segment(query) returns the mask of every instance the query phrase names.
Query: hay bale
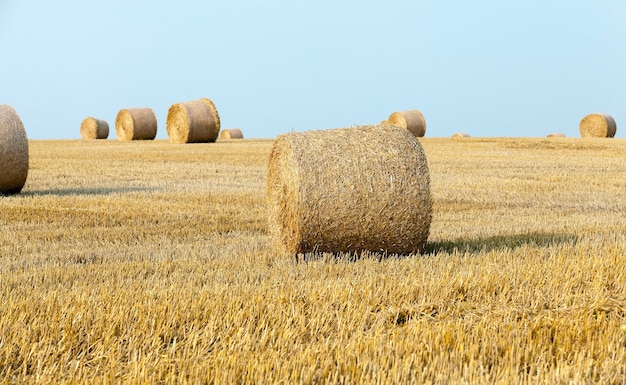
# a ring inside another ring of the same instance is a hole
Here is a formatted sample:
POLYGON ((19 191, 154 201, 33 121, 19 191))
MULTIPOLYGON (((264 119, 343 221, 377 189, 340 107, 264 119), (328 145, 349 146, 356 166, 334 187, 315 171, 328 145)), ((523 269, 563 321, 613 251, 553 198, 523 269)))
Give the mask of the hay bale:
POLYGON ((470 136, 469 134, 457 132, 452 135, 452 138, 469 138, 470 136))
POLYGON ((81 122, 80 131, 81 137, 83 140, 98 139, 107 139, 109 134, 109 126, 107 122, 103 120, 92 118, 94 117, 87 117, 81 122))
POLYGON ((120 141, 142 140, 152 140, 156 137, 157 129, 157 121, 156 116, 151 108, 131 108, 127 109, 123 109, 118 112, 116 119, 116 132, 117 136, 120 141))
POLYGON ((387 120, 388 124, 398 126, 407 129, 414 135, 418 137, 424 137, 426 130, 426 123, 424 118, 421 112, 417 110, 409 110, 407 111, 401 111, 392 113, 387 120))
POLYGON ((209 99, 204 98, 202 99, 173 104, 168 111, 166 126, 169 139, 171 143, 200 143, 215 142, 218 136, 219 130, 219 117, 214 105, 209 99))
POLYGON ((562 138, 567 137, 562 133, 552 133, 547 135, 548 138, 562 138))
POLYGON ((226 129, 221 131, 220 136, 221 139, 243 139, 243 135, 242 131, 238 128, 232 128, 230 129, 226 129))
POLYGON ((367 250, 401 254, 419 253, 424 251, 430 228, 432 213, 429 170, 423 149, 418 139, 407 130, 399 130, 396 126, 379 125, 355 128, 314 131, 281 135, 275 141, 269 162, 267 189, 270 217, 270 230, 278 249, 292 255, 310 252, 358 252, 367 250))
POLYGON ((219 132, 221 128, 221 123, 219 114, 217 110, 213 101, 207 98, 201 98, 200 100, 207 104, 210 108, 217 128, 218 133, 219 132))
POLYGON ((0 105, 0 194, 5 195, 16 194, 20 192, 25 184, 27 178, 29 166, 29 151, 27 135, 22 122, 13 108, 8 105, 0 105))
POLYGON ((579 128, 582 137, 614 138, 616 131, 616 122, 610 115, 602 113, 594 113, 586 116, 581 120, 579 128))

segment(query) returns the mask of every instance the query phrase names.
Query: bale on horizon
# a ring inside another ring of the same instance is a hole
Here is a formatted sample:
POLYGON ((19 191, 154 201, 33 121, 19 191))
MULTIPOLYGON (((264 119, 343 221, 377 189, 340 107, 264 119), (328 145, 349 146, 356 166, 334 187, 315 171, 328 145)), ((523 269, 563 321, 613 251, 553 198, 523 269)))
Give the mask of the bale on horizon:
POLYGON ((22 122, 15 110, 11 106, 2 104, 0 106, 0 195, 8 195, 20 193, 26 183, 29 167, 29 148, 27 135, 22 122))
POLYGON ((562 133, 552 133, 547 135, 548 138, 562 138, 567 137, 562 133))
POLYGON ((243 132, 238 128, 233 128, 229 129, 226 129, 221 131, 220 135, 220 139, 243 139, 243 132))
POLYGON ((613 138, 616 133, 616 122, 611 115, 603 113, 594 113, 586 116, 581 120, 579 127, 581 137, 613 138))
POLYGON ((406 129, 410 131, 413 135, 417 137, 421 137, 425 136, 426 128, 426 123, 424 117, 420 111, 413 109, 415 110, 400 111, 392 113, 387 120, 387 124, 395 125, 406 129))
POLYGON ((312 252, 350 253, 365 251, 404 254, 422 253, 425 249, 432 218, 432 203, 429 171, 425 153, 418 139, 407 130, 388 125, 370 126, 284 134, 277 137, 269 159, 267 189, 270 223, 270 233, 279 250, 291 255, 312 252))
POLYGON ((207 98, 202 99, 173 104, 168 111, 166 124, 166 128, 170 142, 179 144, 186 143, 202 143, 215 142, 218 137, 219 131, 219 115, 213 102, 207 98))
POLYGON ((157 120, 154 111, 150 108, 131 108, 127 109, 123 109, 118 112, 116 119, 116 133, 119 141, 144 140, 152 140, 156 137, 157 129, 157 120))
POLYGON ((100 139, 107 139, 109 134, 109 123, 103 120, 91 117, 87 117, 81 122, 80 131, 81 137, 83 140, 100 139))
POLYGON ((455 133, 450 137, 455 138, 468 138, 471 136, 465 133, 464 133, 456 132, 458 133, 455 133))

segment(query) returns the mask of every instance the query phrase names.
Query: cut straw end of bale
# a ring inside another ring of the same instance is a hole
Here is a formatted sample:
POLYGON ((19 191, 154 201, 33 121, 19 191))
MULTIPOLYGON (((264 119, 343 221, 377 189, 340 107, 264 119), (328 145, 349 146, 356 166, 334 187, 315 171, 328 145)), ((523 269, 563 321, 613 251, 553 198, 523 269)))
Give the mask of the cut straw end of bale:
POLYGON ((166 124, 166 128, 170 142, 179 144, 186 143, 202 143, 215 142, 219 133, 219 117, 214 105, 209 99, 203 98, 203 99, 173 104, 168 111, 166 124))
POLYGON ((220 139, 243 139, 243 132, 238 128, 232 128, 230 129, 225 129, 220 132, 220 139))
POLYGON ((29 167, 29 151, 27 135, 22 122, 15 110, 10 105, 0 105, 0 194, 5 195, 18 194, 23 188, 27 179, 29 167))
POLYGON ((271 233, 278 250, 290 255, 312 252, 348 253, 368 251, 405 255, 424 252, 432 217, 429 169, 423 149, 418 139, 407 130, 388 125, 283 134, 277 137, 269 159, 267 190, 271 233))
POLYGON ((83 140, 102 139, 107 139, 109 134, 109 125, 106 121, 98 119, 91 117, 87 117, 81 122, 80 131, 81 137, 83 140))
POLYGON ((156 137, 157 131, 157 121, 156 116, 151 108, 130 108, 128 109, 123 109, 118 112, 116 119, 116 134, 119 141, 146 140, 152 140, 156 137))
POLYGON ((387 120, 387 124, 398 126, 406 129, 410 131, 413 135, 417 137, 421 137, 425 136, 426 128, 426 123, 424 117, 420 111, 416 110, 408 110, 406 111, 401 111, 392 113, 387 120))
POLYGON ((603 113, 595 113, 585 116, 581 121, 579 127, 581 137, 612 138, 616 135, 616 122, 611 115, 603 113))

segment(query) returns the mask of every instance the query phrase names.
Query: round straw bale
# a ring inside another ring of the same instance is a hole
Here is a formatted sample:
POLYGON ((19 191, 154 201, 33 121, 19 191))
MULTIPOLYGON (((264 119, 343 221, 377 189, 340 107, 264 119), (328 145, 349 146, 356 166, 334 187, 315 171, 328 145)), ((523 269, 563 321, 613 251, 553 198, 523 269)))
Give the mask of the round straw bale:
POLYGON ((220 136, 221 139, 243 139, 243 135, 242 131, 238 128, 232 128, 230 129, 226 129, 221 131, 220 136))
POLYGON ((612 138, 615 136, 616 130, 616 122, 610 115, 602 113, 594 113, 586 116, 581 120, 579 128, 582 137, 589 137, 612 138))
POLYGON ((15 194, 20 192, 25 184, 27 178, 29 166, 29 151, 27 135, 22 122, 13 108, 8 105, 0 105, 0 194, 5 195, 15 194))
POLYGON ((157 129, 157 121, 156 116, 151 108, 131 108, 127 109, 123 109, 118 112, 116 119, 116 132, 117 136, 120 141, 142 140, 152 140, 156 137, 157 129))
POLYGON ((81 124, 80 129, 81 138, 85 140, 94 139, 107 139, 109 134, 109 126, 107 122, 103 120, 92 118, 94 117, 88 117, 83 120, 81 124))
POLYGON ((174 104, 169 108, 166 123, 166 129, 171 143, 200 143, 215 142, 218 136, 219 130, 215 117, 214 110, 214 105, 208 103, 203 99, 174 104))
POLYGON ((457 132, 452 135, 452 138, 469 138, 470 136, 470 135, 463 133, 457 132))
POLYGON ((548 138, 563 138, 566 136, 562 133, 552 133, 547 135, 548 138))
POLYGON ((417 110, 409 110, 407 111, 401 111, 392 113, 387 120, 388 124, 395 125, 407 129, 414 135, 418 137, 424 137, 426 130, 426 123, 424 118, 421 112, 417 110))
POLYGON ((217 110, 213 101, 207 98, 201 98, 200 100, 206 103, 210 108, 217 128, 217 132, 219 133, 221 127, 221 123, 219 114, 217 110))
POLYGON ((404 254, 424 252, 432 217, 432 206, 429 171, 424 151, 418 139, 407 130, 399 130, 396 126, 378 125, 372 126, 284 134, 277 137, 269 161, 267 188, 270 219, 270 231, 278 249, 290 255, 311 252, 350 252, 371 251, 404 254))

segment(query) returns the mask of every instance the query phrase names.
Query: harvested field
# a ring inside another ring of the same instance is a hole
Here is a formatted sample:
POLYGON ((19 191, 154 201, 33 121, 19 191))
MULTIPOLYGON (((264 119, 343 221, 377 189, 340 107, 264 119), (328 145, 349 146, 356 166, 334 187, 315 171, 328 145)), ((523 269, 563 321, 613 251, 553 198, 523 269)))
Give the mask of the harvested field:
POLYGON ((340 255, 318 253, 304 263, 279 256, 269 242, 266 192, 268 160, 274 141, 249 139, 174 147, 167 141, 30 141, 30 173, 21 194, 0 198, 0 379, 6 383, 264 383, 626 383, 626 333, 620 329, 626 322, 626 139, 540 138, 536 139, 420 138, 430 169, 433 215, 425 254, 391 258, 375 253, 340 255))

